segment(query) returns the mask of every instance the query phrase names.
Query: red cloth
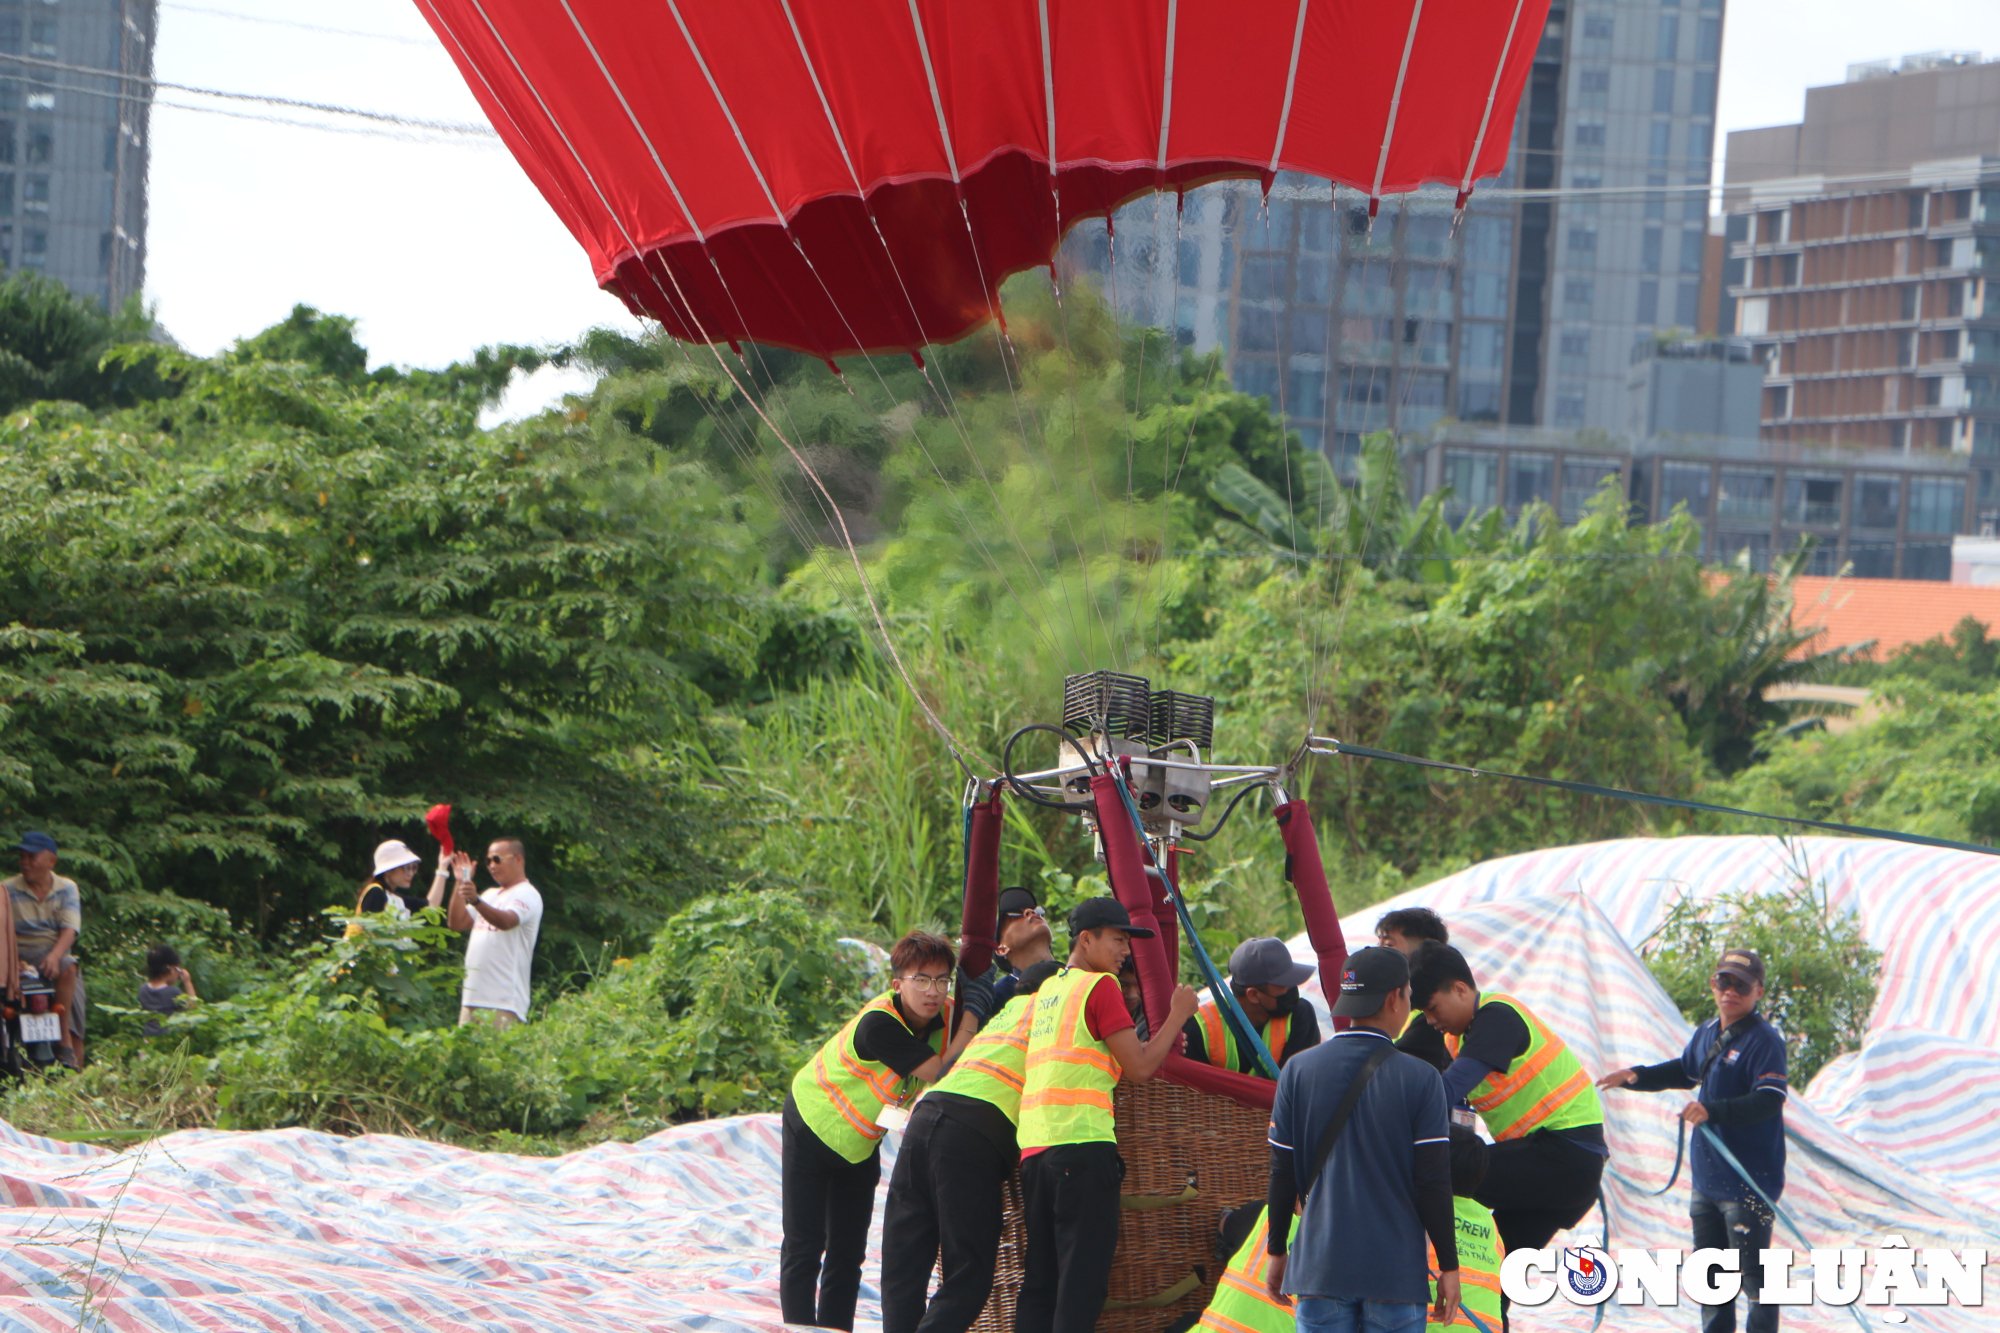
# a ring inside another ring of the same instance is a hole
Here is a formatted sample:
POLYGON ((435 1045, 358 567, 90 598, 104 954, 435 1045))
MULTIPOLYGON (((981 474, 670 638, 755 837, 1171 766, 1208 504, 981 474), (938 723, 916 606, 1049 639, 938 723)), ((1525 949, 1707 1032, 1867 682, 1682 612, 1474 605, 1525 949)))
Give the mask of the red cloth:
POLYGON ((828 356, 949 341, 991 317, 999 284, 1012 273, 1051 262, 1063 230, 1137 195, 1223 177, 1270 179, 1275 171, 1300 171, 1380 195, 1434 182, 1458 188, 1500 171, 1549 0, 1339 0, 1308 7, 1219 0, 1047 0, 1047 45, 1036 0, 916 0, 885 0, 795 0, 788 6, 709 0, 643 5, 624 0, 420 0, 420 7, 503 141, 587 254, 598 282, 681 337, 756 340, 828 356))
POLYGON ((455 847, 450 827, 451 805, 440 803, 430 808, 425 815, 425 822, 428 830, 439 845, 442 857, 449 859, 454 853, 455 847))
POLYGON ((1155 890, 1146 871, 1148 857, 1140 842, 1131 815, 1114 784, 1124 781, 1123 775, 1100 775, 1089 780, 1105 850, 1106 866, 1114 894, 1127 911, 1134 926, 1153 932, 1149 938, 1133 937, 1131 944, 1150 1032, 1164 1027, 1177 974, 1176 961, 1167 959, 1154 912, 1155 890))
MULTIPOLYGON (((1329 890, 1309 806, 1302 800, 1292 800, 1273 811, 1287 854, 1287 871, 1297 895, 1310 941, 1316 953, 1321 986, 1330 999, 1338 995, 1339 980, 1347 953, 1343 934, 1329 890)), ((1332 1019, 1336 1030, 1349 1026, 1348 1019, 1332 1019)))
POLYGON ((972 806, 961 927, 961 965, 971 976, 982 976, 990 965, 996 943, 997 896, 999 889, 999 845, 1003 816, 1001 791, 996 785, 988 801, 972 806))
POLYGON ((1101 1041, 1118 1032, 1134 1028, 1136 1024, 1125 1004, 1122 989, 1116 978, 1108 974, 1099 974, 1100 980, 1093 986, 1086 999, 1084 1012, 1087 1027, 1092 1037, 1101 1041))

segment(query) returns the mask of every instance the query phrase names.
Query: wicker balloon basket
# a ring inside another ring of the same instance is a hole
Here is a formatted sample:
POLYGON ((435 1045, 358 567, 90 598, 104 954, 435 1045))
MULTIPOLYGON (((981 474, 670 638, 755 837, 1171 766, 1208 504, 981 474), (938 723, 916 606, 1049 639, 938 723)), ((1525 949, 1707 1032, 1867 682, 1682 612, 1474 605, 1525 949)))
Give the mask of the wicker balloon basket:
MULTIPOLYGON (((1156 1333, 1207 1305, 1222 1267, 1214 1252, 1221 1211, 1265 1196, 1268 1178, 1267 1111, 1157 1079, 1143 1084, 1118 1086, 1115 1107, 1119 1146, 1126 1168, 1119 1238, 1106 1307, 1097 1328, 1115 1333, 1156 1333)), ((982 1333, 1011 1333, 1016 1298, 1023 1273, 1026 1236, 1017 1174, 1008 1184, 1006 1218, 993 1292, 975 1328, 982 1333)))

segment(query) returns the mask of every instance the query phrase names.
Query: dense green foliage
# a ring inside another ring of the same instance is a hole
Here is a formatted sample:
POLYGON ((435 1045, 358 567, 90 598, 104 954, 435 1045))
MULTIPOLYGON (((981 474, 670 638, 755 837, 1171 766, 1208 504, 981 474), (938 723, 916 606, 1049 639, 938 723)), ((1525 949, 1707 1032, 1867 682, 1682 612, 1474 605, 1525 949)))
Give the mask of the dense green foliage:
MULTIPOLYGON (((1219 698, 1217 758, 1283 763, 1311 732, 1459 762, 1931 827, 1980 827, 1992 657, 1953 662, 1969 683, 1947 710, 1921 695, 1856 737, 1779 741, 1766 687, 1825 666, 1794 659, 1785 581, 1702 569, 1687 520, 1635 528, 1611 491, 1568 527, 1546 508, 1448 525, 1441 499, 1408 506, 1393 445, 1372 442, 1352 484, 1297 447, 1264 403, 1224 387, 1216 359, 1180 355, 1153 332, 1120 330, 1086 290, 1055 303, 1033 277, 1008 289, 1009 325, 910 361, 817 362, 753 347, 744 356, 601 332, 551 354, 500 348, 443 371, 370 370, 349 321, 305 309, 215 359, 133 339, 146 328, 60 308, 34 284, 0 284, 0 337, 30 364, 0 436, 0 823, 51 829, 85 892, 98 1062, 80 1078, 12 1093, 0 1115, 51 1132, 121 1134, 190 1123, 400 1129, 483 1142, 564 1142, 777 1102, 798 1059, 863 994, 840 934, 883 944, 913 926, 957 923, 965 762, 989 777, 1016 726, 1055 718, 1065 673, 1109 666, 1219 698), (421 812, 449 800, 462 844, 519 833, 546 901, 535 1022, 510 1034, 454 1030, 459 942, 434 925, 373 923, 354 941, 335 939, 375 841, 397 835, 428 851, 421 812), (207 1002, 150 1043, 120 1006, 148 942, 177 942, 207 1002), (593 390, 529 421, 485 429, 479 419, 513 373, 552 359, 595 369, 593 390), (1926 770, 1884 762, 1893 745, 1926 748, 1926 770)), ((1444 870, 1531 847, 1682 826, 1652 810, 1381 764, 1318 759, 1291 776, 1318 816, 1339 905, 1352 909, 1444 870)), ((1294 929, 1275 833, 1254 800, 1186 868, 1191 910, 1218 936, 1294 929)), ((1076 823, 1011 803, 1002 872, 1064 905, 1095 882, 1088 838, 1076 823)), ((1039 737, 1016 760, 1052 757, 1039 737)))
POLYGON ((1800 1089, 1835 1055, 1857 1048, 1876 999, 1880 953, 1866 945, 1852 916, 1830 912, 1808 866, 1798 866, 1790 891, 1776 894, 1736 895, 1702 904, 1691 898, 1680 899, 1646 947, 1648 966, 1690 1022, 1698 1024, 1716 1016, 1708 981, 1723 950, 1737 946, 1755 949, 1768 967, 1762 1011, 1786 1035, 1789 1082, 1800 1089))
POLYGON ((268 934, 349 897, 366 870, 365 849, 390 833, 416 838, 421 809, 449 796, 468 836, 524 835, 535 872, 555 893, 556 939, 602 940, 652 928, 673 905, 722 881, 680 815, 675 787, 657 776, 658 756, 696 729, 707 700, 698 679, 748 670, 763 626, 762 600, 742 583, 754 558, 732 534, 729 496, 696 465, 606 443, 586 425, 557 415, 499 433, 478 429, 475 403, 396 382, 340 378, 240 354, 212 362, 153 348, 143 354, 181 387, 173 398, 100 414, 48 403, 0 422, 0 716, 12 740, 0 762, 0 814, 6 824, 48 827, 67 847, 66 862, 99 890, 174 888, 268 934))

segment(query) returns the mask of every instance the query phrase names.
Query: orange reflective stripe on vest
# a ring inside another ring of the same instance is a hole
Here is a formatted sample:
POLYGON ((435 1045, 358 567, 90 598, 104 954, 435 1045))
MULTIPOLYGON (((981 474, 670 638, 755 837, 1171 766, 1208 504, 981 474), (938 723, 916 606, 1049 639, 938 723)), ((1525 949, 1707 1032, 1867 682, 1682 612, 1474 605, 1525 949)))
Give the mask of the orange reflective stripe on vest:
MULTIPOLYGON (((860 1058, 854 1046, 855 1033, 863 1017, 875 1011, 886 1012, 908 1031, 909 1027, 891 993, 874 998, 817 1051, 812 1060, 797 1072, 790 1089, 801 1119, 824 1144, 850 1162, 864 1162, 887 1132, 877 1123, 884 1108, 901 1100, 904 1080, 886 1065, 860 1058)), ((942 1008, 943 1026, 925 1037, 934 1052, 941 1052, 953 1013, 949 1000, 942 1008)))
POLYGON ((988 1103, 1001 1111, 1011 1123, 1018 1124, 1021 1096, 1024 1088, 1028 1031, 1033 1015, 1032 996, 1015 996, 991 1018, 933 1090, 988 1103))
MULTIPOLYGON (((1426 1323, 1426 1333, 1442 1333, 1456 1328, 1478 1329, 1482 1324, 1487 1333, 1499 1333, 1503 1326, 1499 1275, 1503 1253, 1491 1212, 1470 1198, 1454 1198, 1454 1227, 1460 1267, 1461 1308, 1448 1325, 1431 1320, 1426 1323)), ((1426 1242, 1427 1260, 1433 1274, 1436 1270, 1436 1251, 1426 1242)), ((1434 1279, 1429 1294, 1434 1302, 1436 1294, 1434 1279)))
POLYGON ((1266 1284, 1269 1267, 1268 1240, 1268 1210, 1260 1209, 1257 1224, 1226 1266, 1211 1301, 1198 1320, 1197 1327, 1215 1329, 1225 1333, 1291 1333, 1296 1324, 1295 1308, 1281 1303, 1271 1295, 1266 1284))
MULTIPOLYGON (((1523 1137, 1540 1129, 1558 1130, 1603 1123, 1602 1104, 1589 1077, 1567 1045, 1526 1006, 1512 997, 1498 994, 1482 998, 1480 1008, 1498 1004, 1516 1011, 1530 1034, 1528 1049, 1504 1071, 1486 1075, 1468 1096, 1468 1103, 1484 1117, 1495 1139, 1504 1141, 1523 1137)), ((1447 1035, 1446 1048, 1456 1058, 1462 1043, 1457 1036, 1447 1035)))
POLYGON ((1044 982, 1034 998, 1033 1016, 1030 1022, 1018 1132, 1022 1149, 1088 1142, 1116 1142, 1112 1094, 1122 1070, 1104 1042, 1090 1035, 1085 1007, 1095 986, 1116 980, 1108 974, 1066 968, 1044 982))
MULTIPOLYGON (((1261 1075, 1261 1068, 1245 1051, 1240 1059, 1234 1032, 1224 1018, 1220 1008, 1213 1003, 1204 1003, 1196 1013, 1204 1034, 1204 1057, 1212 1067, 1261 1075)), ((1274 1064, 1282 1064, 1290 1023, 1287 1018, 1269 1023, 1261 1033, 1274 1064)))

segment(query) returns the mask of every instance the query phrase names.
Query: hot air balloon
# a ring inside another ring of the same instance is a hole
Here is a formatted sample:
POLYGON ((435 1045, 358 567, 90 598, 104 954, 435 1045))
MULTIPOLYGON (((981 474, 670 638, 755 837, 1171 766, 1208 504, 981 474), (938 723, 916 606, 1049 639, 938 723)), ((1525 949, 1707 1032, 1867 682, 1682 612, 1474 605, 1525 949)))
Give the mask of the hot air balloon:
MULTIPOLYGON (((596 282, 680 340, 783 347, 823 358, 921 350, 1001 318, 1000 283, 1053 260, 1068 230, 1142 195, 1297 172, 1363 192, 1371 215, 1384 195, 1443 185, 1462 207, 1478 179, 1499 173, 1549 0, 523 0, 416 0, 502 139, 586 252, 596 282)), ((1345 952, 1306 804, 1284 791, 1287 769, 1208 765, 1209 733, 1179 718, 1186 695, 1160 702, 1145 680, 1103 672, 1071 678, 1057 768, 974 779, 966 801, 965 948, 976 962, 992 951, 1003 795, 1063 806, 1093 823, 1117 897, 1161 938, 1134 941, 1146 1014, 1160 1023, 1178 964, 1178 845, 1211 795, 1234 783, 1267 786, 1322 977, 1337 974, 1345 952)), ((1167 1066, 1173 1088, 1119 1094, 1130 1212, 1106 1327, 1154 1328, 1201 1303, 1216 1210, 1262 1188, 1269 1082, 1175 1058, 1167 1066)), ((1003 1281, 980 1326, 1002 1328, 1011 1296, 1003 1281)))
POLYGON ((501 137, 588 254, 597 282, 678 337, 711 342, 749 339, 829 357, 950 341, 993 315, 1002 279, 1050 260, 1067 228, 1147 192, 1295 171, 1381 195, 1438 183, 1468 193, 1477 178, 1499 172, 1547 0, 1297 0, 1297 4, 1178 0, 838 0, 559 0, 417 0, 501 137))

